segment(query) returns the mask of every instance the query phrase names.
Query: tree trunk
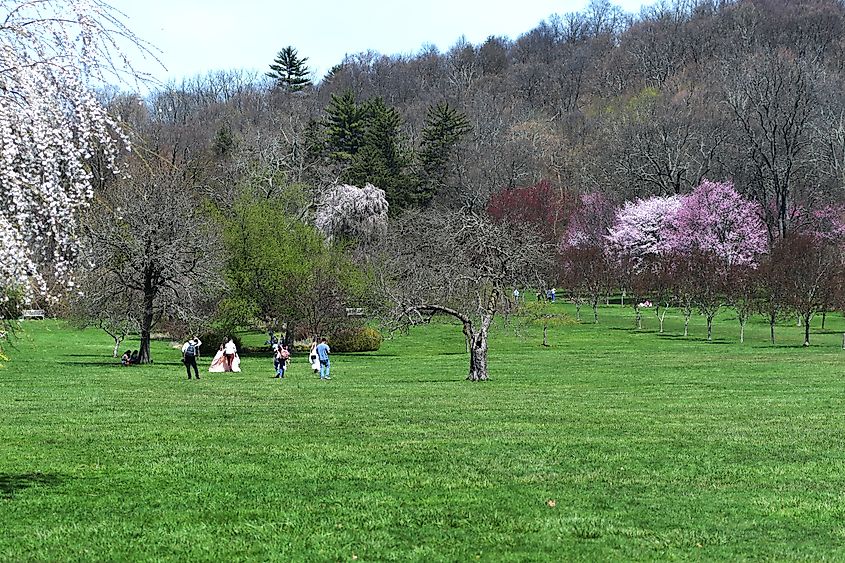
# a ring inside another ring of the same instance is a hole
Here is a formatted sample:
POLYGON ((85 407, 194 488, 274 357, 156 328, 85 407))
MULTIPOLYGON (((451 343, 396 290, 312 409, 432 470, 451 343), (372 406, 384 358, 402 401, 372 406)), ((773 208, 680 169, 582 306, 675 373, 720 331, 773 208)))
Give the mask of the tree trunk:
POLYGON ((776 316, 772 313, 769 318, 770 330, 770 334, 771 344, 774 345, 775 343, 775 330, 776 316))
POLYGON ((823 330, 825 329, 826 315, 826 311, 822 311, 822 315, 821 328, 823 330))
POLYGON ((636 315, 636 325, 637 329, 642 329, 642 315, 641 311, 639 307, 635 307, 636 315))
POLYGON ((712 325, 713 315, 707 315, 707 340, 708 342, 712 341, 712 325))
POLYGON ((621 296, 621 306, 624 307, 625 303, 626 292, 625 289, 622 289, 621 296))
POLYGON ((113 335, 114 342, 115 342, 113 350, 113 358, 117 358, 118 356, 119 348, 123 338, 119 337, 120 336, 113 335))
POLYGON ((740 323, 740 343, 744 343, 744 332, 747 319, 740 317, 739 321, 740 323))
POLYGON ((484 381, 488 380, 487 358, 488 345, 487 347, 487 335, 484 330, 480 330, 474 336, 470 344, 470 369, 466 380, 473 381, 484 381))
POLYGON ((548 325, 548 319, 544 320, 543 329, 543 341, 542 345, 545 347, 548 347, 547 333, 548 325))
POLYGON ((804 342, 803 346, 808 347, 810 344, 810 327, 811 323, 812 313, 808 313, 810 314, 805 314, 803 319, 804 325, 804 342))
POLYGON ((152 275, 148 274, 145 281, 144 296, 144 306, 141 327, 141 335, 139 355, 139 363, 144 364, 151 363, 150 346, 151 332, 154 316, 154 305, 155 293, 152 283, 152 275))
POLYGON ((599 296, 600 295, 596 294, 593 299, 592 302, 592 307, 594 315, 594 323, 597 324, 598 322, 598 304, 599 296))
POLYGON ((685 309, 684 314, 684 337, 688 337, 688 326, 690 321, 691 313, 685 309))
POLYGON ((664 306, 663 310, 662 308, 662 313, 659 317, 659 331, 661 334, 664 333, 664 323, 666 314, 668 310, 668 306, 664 306))
POLYGON ((575 302, 576 310, 576 321, 580 322, 581 320, 581 304, 580 299, 576 298, 575 302))

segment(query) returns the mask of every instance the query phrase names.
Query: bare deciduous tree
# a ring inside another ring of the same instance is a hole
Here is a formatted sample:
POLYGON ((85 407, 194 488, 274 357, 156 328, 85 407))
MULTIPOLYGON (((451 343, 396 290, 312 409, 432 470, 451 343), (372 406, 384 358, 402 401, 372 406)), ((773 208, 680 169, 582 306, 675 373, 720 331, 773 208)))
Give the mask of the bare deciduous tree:
POLYGON ((538 237, 521 226, 505 223, 495 223, 486 216, 465 211, 435 209, 424 212, 409 212, 394 221, 381 249, 379 279, 390 306, 386 316, 393 329, 428 322, 436 314, 448 315, 460 321, 470 355, 468 381, 488 380, 488 337, 495 316, 507 311, 510 305, 509 292, 513 287, 525 287, 536 280, 534 273, 551 253, 538 237))
POLYGON ((217 231, 208 211, 178 168, 157 162, 150 164, 136 162, 131 168, 131 176, 117 182, 105 193, 98 196, 84 223, 84 236, 86 244, 86 260, 94 276, 99 280, 97 290, 104 298, 129 299, 138 306, 133 311, 139 323, 141 337, 140 363, 150 363, 150 336, 154 325, 164 317, 175 318, 190 323, 196 322, 200 303, 222 283, 219 273, 223 263, 217 231))

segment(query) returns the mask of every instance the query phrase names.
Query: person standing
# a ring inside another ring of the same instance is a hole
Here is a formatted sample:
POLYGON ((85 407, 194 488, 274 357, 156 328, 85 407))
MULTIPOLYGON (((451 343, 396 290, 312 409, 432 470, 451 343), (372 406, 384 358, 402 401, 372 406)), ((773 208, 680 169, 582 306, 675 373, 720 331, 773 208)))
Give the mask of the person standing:
POLYGON ((320 366, 320 380, 330 380, 330 361, 329 356, 330 352, 330 348, 328 345, 325 336, 316 347, 316 350, 320 366))
POLYGON ((286 346, 279 344, 277 349, 276 358, 276 371, 277 369, 276 377, 282 379, 285 377, 285 373, 290 356, 290 354, 286 346))
POLYGON ((194 373, 197 380, 200 379, 198 372, 197 364, 196 360, 199 355, 199 350, 202 342, 195 336, 184 343, 182 347, 183 361, 186 368, 188 379, 191 379, 191 367, 193 367, 194 373))
POLYGON ((279 365, 280 359, 282 346, 281 342, 277 341, 271 345, 273 358, 274 374, 273 378, 280 378, 279 365))
POLYGON ((232 338, 228 338, 224 345, 225 370, 229 372, 233 371, 233 363, 237 350, 236 346, 232 338))
POLYGON ((314 374, 318 374, 320 369, 320 363, 318 355, 316 350, 318 343, 317 339, 315 338, 310 347, 309 356, 309 361, 313 370, 314 374))

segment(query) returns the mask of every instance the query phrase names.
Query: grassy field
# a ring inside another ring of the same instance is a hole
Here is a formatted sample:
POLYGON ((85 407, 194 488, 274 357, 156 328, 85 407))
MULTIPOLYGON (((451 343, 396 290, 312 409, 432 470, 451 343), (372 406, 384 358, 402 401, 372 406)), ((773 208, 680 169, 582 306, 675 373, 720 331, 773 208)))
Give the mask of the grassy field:
POLYGON ((463 380, 468 365, 458 327, 436 324, 387 341, 378 353, 334 356, 332 382, 318 382, 301 356, 295 358, 287 381, 273 380, 270 357, 245 357, 241 374, 204 374, 201 381, 187 381, 177 352, 164 342, 153 343, 153 366, 122 368, 111 359, 109 337, 95 331, 76 331, 54 321, 29 321, 0 374, 0 560, 48 560, 584 560, 708 559, 845 560, 845 353, 841 348, 842 317, 829 317, 827 332, 813 331, 814 346, 803 350, 799 327, 779 326, 779 346, 769 346, 763 322, 751 325, 745 345, 737 343, 738 328, 730 312, 716 319, 714 343, 705 343, 699 318, 689 339, 680 337, 680 319, 670 317, 665 335, 655 334, 656 319, 646 314, 644 331, 634 331, 631 309, 602 308, 600 324, 563 324, 550 329, 551 348, 542 348, 539 326, 499 329, 491 342, 491 382, 472 384, 463 380))

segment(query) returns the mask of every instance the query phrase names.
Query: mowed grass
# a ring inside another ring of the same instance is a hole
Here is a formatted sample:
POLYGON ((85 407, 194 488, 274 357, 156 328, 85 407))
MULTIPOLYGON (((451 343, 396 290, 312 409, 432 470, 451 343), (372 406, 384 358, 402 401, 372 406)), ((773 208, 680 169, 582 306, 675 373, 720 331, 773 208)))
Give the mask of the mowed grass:
POLYGON ((164 342, 154 342, 154 366, 122 368, 111 359, 109 338, 98 331, 77 331, 55 321, 28 322, 0 378, 0 560, 44 560, 581 560, 710 559, 839 560, 845 558, 845 353, 841 348, 842 317, 830 315, 824 334, 816 325, 811 349, 802 349, 801 329, 788 324, 778 327, 779 345, 768 345, 768 327, 758 320, 749 327, 746 344, 737 343, 738 327, 730 311, 717 318, 714 343, 705 343, 703 323, 696 318, 691 337, 682 339, 680 318, 669 317, 666 335, 657 335, 654 315, 645 314, 645 330, 634 331, 631 309, 602 307, 600 325, 565 323, 550 328, 551 348, 541 348, 541 327, 516 324, 498 329, 491 342, 489 383, 464 382, 468 362, 459 327, 441 322, 386 341, 378 353, 334 356, 332 382, 318 382, 302 356, 296 356, 286 381, 273 380, 270 357, 245 356, 241 374, 204 374, 201 381, 187 381, 178 352, 164 342))

